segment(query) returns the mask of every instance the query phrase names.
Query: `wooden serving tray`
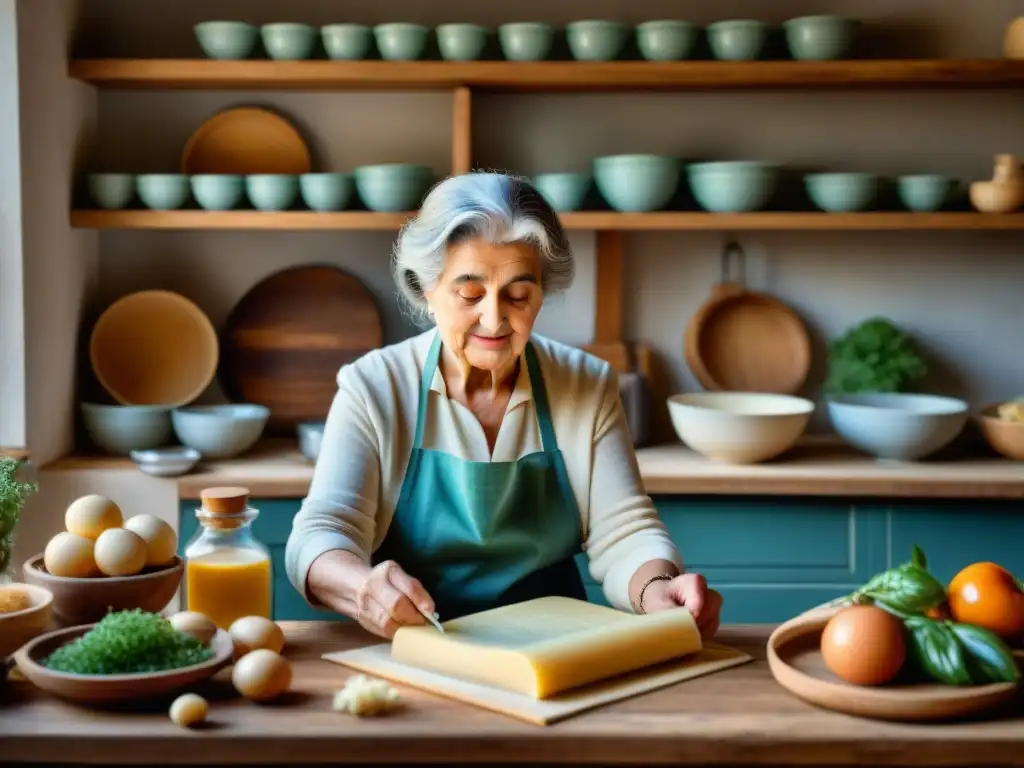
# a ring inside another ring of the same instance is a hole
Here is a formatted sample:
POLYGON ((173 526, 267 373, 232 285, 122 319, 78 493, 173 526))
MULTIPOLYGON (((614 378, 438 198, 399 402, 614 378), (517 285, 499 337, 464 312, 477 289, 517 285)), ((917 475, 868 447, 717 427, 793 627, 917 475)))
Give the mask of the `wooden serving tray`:
POLYGON ((767 646, 767 657, 771 673, 778 683, 803 700, 823 708, 863 717, 899 721, 937 721, 961 718, 994 708, 1012 700, 1020 687, 1019 682, 963 687, 936 684, 890 685, 873 687, 857 686, 842 682, 828 670, 820 652, 821 635, 827 623, 843 606, 812 610, 781 625, 771 634, 767 646))

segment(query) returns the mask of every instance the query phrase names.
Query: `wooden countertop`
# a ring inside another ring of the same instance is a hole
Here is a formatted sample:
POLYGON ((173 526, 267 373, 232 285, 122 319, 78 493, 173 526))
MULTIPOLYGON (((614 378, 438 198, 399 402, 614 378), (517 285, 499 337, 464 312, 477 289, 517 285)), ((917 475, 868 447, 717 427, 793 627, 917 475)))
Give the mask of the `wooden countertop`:
POLYGON ((523 763, 729 765, 1024 766, 1024 713, 1019 710, 1000 720, 952 725, 920 725, 873 722, 819 710, 793 697, 773 681, 763 655, 769 627, 725 627, 716 639, 753 654, 755 662, 586 713, 547 727, 535 726, 413 690, 400 688, 406 709, 386 717, 360 720, 331 710, 331 697, 350 673, 343 667, 320 660, 321 653, 371 643, 370 637, 352 625, 318 622, 283 624, 295 673, 292 691, 282 703, 259 706, 232 696, 225 670, 203 692, 212 701, 208 727, 195 732, 171 724, 164 709, 115 712, 81 709, 48 697, 24 682, 13 682, 7 695, 0 694, 0 762, 17 763, 177 765, 194 764, 304 765, 390 763, 523 763))
MULTIPOLYGON (((961 447, 946 453, 944 458, 915 463, 885 463, 857 453, 830 437, 806 437, 794 450, 770 463, 733 467, 712 462, 678 443, 639 449, 637 453, 641 473, 650 494, 795 495, 926 498, 1024 499, 1024 464, 961 447)), ((217 485, 245 485, 256 498, 303 498, 307 493, 314 466, 298 452, 295 442, 278 440, 264 442, 248 455, 239 459, 206 463, 195 473, 163 482, 176 482, 181 499, 198 499, 201 489, 217 485)), ((72 456, 47 465, 44 471, 123 470, 138 471, 128 458, 72 456)))

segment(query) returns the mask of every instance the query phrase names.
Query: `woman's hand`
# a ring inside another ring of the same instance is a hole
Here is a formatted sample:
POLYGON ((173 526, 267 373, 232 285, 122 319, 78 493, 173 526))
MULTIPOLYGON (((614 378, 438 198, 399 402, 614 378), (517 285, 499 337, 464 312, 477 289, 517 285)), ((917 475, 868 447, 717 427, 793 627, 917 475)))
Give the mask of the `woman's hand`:
POLYGON ((433 600, 418 580, 410 576, 395 561, 384 561, 372 568, 359 589, 356 599, 357 613, 355 617, 361 626, 375 634, 390 639, 400 626, 425 624, 426 620, 417 607, 430 614, 436 611, 433 600))
POLYGON ((712 638, 720 626, 720 614, 722 603, 722 596, 716 591, 708 588, 704 577, 695 573, 684 573, 669 581, 663 580, 650 583, 644 592, 643 599, 643 609, 645 613, 653 613, 682 606, 691 612, 705 640, 712 638))

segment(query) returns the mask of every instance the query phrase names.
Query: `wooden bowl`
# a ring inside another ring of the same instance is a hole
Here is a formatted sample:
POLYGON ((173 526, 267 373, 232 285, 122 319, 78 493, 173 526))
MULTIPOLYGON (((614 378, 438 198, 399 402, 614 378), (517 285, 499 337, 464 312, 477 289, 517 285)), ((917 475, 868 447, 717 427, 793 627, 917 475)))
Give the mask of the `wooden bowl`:
POLYGON ((1008 458, 1019 461, 1024 461, 1024 422, 1017 422, 1009 421, 999 418, 997 409, 1001 403, 994 403, 985 407, 976 419, 979 429, 991 447, 998 453, 1008 458))
POLYGON ((49 627, 52 616, 52 605, 54 597, 51 591, 43 587, 30 584, 15 583, 0 586, 0 593, 10 590, 20 591, 26 594, 30 602, 30 607, 18 611, 0 614, 0 661, 11 655, 24 644, 45 632, 49 627))
POLYGON ((175 407, 187 404, 203 393, 215 376, 219 359, 219 340, 212 323, 197 305, 185 297, 169 291, 152 290, 138 292, 122 297, 109 306, 98 319, 92 331, 89 346, 90 361, 97 380, 118 403, 124 405, 158 405, 175 407))
POLYGON ((26 583, 49 590, 53 595, 53 611, 55 619, 64 627, 98 622, 110 611, 140 609, 157 614, 166 607, 177 592, 184 570, 184 561, 177 555, 173 564, 162 568, 147 569, 135 576, 74 578, 53 576, 47 572, 43 563, 43 555, 39 554, 29 559, 22 568, 26 583))
POLYGON ((771 672, 778 683, 803 700, 827 709, 863 717, 899 721, 938 721, 964 717, 1007 703, 1013 699, 1020 687, 1019 682, 963 687, 934 684, 890 685, 870 687, 852 685, 841 681, 828 670, 820 652, 821 635, 826 624, 842 607, 838 606, 807 613, 781 625, 770 636, 767 647, 767 657, 771 672))
POLYGON ((82 704, 112 704, 120 702, 158 698, 203 681, 211 677, 230 662, 233 654, 233 641, 226 631, 219 629, 210 644, 214 654, 210 660, 194 666, 154 673, 103 675, 84 675, 53 671, 43 666, 43 661, 58 648, 82 636, 95 624, 62 629, 39 637, 25 645, 16 653, 14 659, 20 672, 37 687, 55 696, 82 704))

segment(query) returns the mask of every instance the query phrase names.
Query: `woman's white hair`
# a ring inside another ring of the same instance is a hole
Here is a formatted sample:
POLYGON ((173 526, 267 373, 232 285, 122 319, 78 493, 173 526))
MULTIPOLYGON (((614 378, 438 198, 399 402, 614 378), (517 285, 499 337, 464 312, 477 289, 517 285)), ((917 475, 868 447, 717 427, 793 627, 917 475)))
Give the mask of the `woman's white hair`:
POLYGON ((417 319, 423 320, 428 313, 424 292, 435 286, 444 268, 448 248, 464 239, 477 238, 496 244, 520 242, 529 243, 536 248, 541 263, 541 286, 545 295, 563 291, 571 285, 574 275, 574 259, 557 215, 539 192, 526 179, 501 173, 475 172, 447 178, 434 186, 426 197, 417 216, 405 224, 395 244, 392 260, 392 271, 401 296, 417 319))

